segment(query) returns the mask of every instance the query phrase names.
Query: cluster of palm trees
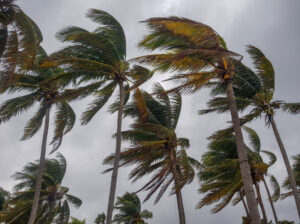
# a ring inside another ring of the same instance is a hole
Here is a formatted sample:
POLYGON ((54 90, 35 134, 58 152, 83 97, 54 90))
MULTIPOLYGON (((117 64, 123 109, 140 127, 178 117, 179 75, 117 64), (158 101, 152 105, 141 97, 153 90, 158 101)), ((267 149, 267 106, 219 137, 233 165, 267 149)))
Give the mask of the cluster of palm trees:
MULTIPOLYGON (((231 202, 235 205, 241 201, 246 211, 246 217, 244 221, 252 224, 267 223, 269 220, 265 211, 259 183, 264 183, 276 223, 280 223, 273 203, 280 197, 280 187, 274 175, 268 174, 268 168, 278 160, 272 152, 260 150, 260 140, 256 132, 244 124, 264 115, 267 127, 272 127, 287 169, 288 177, 283 186, 292 190, 281 197, 294 196, 300 218, 300 200, 297 185, 300 186, 299 165, 299 156, 295 157, 297 161, 292 169, 283 143, 274 119, 275 112, 280 109, 294 114, 300 113, 300 103, 289 103, 273 100, 275 85, 274 69, 271 63, 259 49, 253 46, 247 46, 247 50, 253 60, 255 72, 241 62, 243 56, 227 49, 225 40, 212 28, 202 23, 179 17, 153 18, 144 21, 149 28, 149 34, 139 43, 139 47, 152 51, 159 52, 127 60, 126 55, 126 39, 124 31, 119 22, 109 13, 96 9, 90 9, 86 16, 99 25, 95 30, 89 31, 81 27, 71 26, 63 29, 57 33, 57 38, 67 44, 62 49, 48 56, 44 49, 40 46, 42 35, 36 24, 15 4, 14 0, 0 0, 0 38, 1 93, 13 94, 18 92, 18 96, 2 102, 0 109, 0 124, 30 109, 35 103, 39 104, 39 109, 25 126, 23 140, 28 139, 35 135, 44 123, 40 160, 25 167, 23 172, 15 174, 15 178, 22 181, 16 187, 12 196, 1 189, 0 202, 6 202, 1 204, 0 221, 7 223, 68 223, 70 216, 68 201, 78 207, 81 203, 80 199, 66 193, 69 189, 60 185, 65 172, 65 161, 61 154, 57 160, 46 160, 48 131, 51 109, 56 108, 54 119, 54 134, 50 143, 52 147, 51 154, 60 147, 64 135, 73 128, 77 116, 69 103, 92 95, 94 99, 80 118, 82 126, 88 124, 118 89, 118 96, 110 107, 110 112, 118 112, 115 152, 103 161, 110 166, 105 172, 112 172, 107 212, 98 216, 95 223, 140 223, 145 223, 144 218, 152 218, 152 213, 141 210, 141 204, 136 194, 126 194, 115 201, 115 194, 117 185, 118 169, 124 166, 133 166, 128 178, 134 182, 150 174, 153 176, 136 192, 147 191, 146 201, 156 192, 155 204, 159 201, 168 188, 176 195, 180 224, 186 224, 183 199, 181 190, 187 184, 191 183, 198 171, 201 186, 199 192, 205 195, 198 204, 198 208, 218 202, 212 212, 218 212, 231 202), (204 88, 211 88, 212 99, 207 102, 208 109, 201 110, 200 115, 212 112, 224 113, 230 110, 232 126, 215 133, 209 137, 208 151, 204 153, 200 161, 187 155, 186 150, 189 146, 189 139, 176 136, 176 127, 180 116, 182 101, 181 93, 192 94, 204 88), (154 71, 177 73, 166 80, 177 83, 173 88, 166 90, 158 83, 154 84, 153 94, 139 88, 154 75, 154 71), (122 131, 122 118, 125 116, 132 118, 133 122, 129 130, 122 131), (250 146, 245 145, 242 130, 249 136, 250 146), (121 151, 121 141, 128 141, 131 146, 121 151), (271 184, 275 191, 272 196, 267 181, 266 176, 270 176, 271 184), (238 112, 251 111, 240 118, 238 112), (261 152, 269 157, 269 161, 264 161, 261 152), (141 64, 151 65, 152 70, 142 66, 141 64), (120 211, 113 218, 113 209, 120 211), (257 203, 260 207, 263 219, 261 219, 257 203), (49 169, 49 163, 53 163, 53 167, 49 169)), ((86 223, 73 217, 71 223, 86 223)))

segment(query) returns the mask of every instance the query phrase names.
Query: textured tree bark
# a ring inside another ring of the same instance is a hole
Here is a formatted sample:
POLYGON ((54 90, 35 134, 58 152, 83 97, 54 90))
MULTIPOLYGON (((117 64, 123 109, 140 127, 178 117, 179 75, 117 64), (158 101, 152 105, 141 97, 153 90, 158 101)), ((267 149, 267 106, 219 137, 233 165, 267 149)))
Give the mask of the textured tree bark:
POLYGON ((238 156, 239 160, 241 173, 244 187, 245 194, 247 201, 248 206, 251 219, 251 224, 260 224, 260 218, 258 208, 256 203, 255 196, 252 179, 248 162, 246 150, 241 129, 240 122, 237 110, 236 103, 233 91, 232 84, 232 80, 228 80, 226 83, 226 89, 228 102, 231 114, 233 126, 235 134, 237 147, 238 156))
POLYGON ((176 163, 177 165, 176 158, 176 153, 174 149, 171 149, 170 152, 171 160, 173 164, 172 165, 172 170, 175 186, 176 195, 178 210, 179 218, 179 222, 180 224, 184 224, 186 223, 184 207, 183 202, 181 191, 178 184, 178 178, 176 168, 176 163))
POLYGON ((264 185, 266 189, 269 200, 272 210, 274 217, 275 223, 278 224, 278 220, 276 211, 274 205, 269 189, 264 177, 263 175, 262 178, 264 185))
POLYGON ((242 193, 241 192, 240 190, 239 192, 240 196, 244 207, 246 212, 246 216, 249 217, 250 217, 248 209, 245 201, 242 193))
POLYGON ((293 193, 295 200, 299 218, 300 220, 300 199, 294 175, 288 158, 287 153, 282 141, 278 130, 273 116, 272 115, 271 122, 272 128, 277 142, 278 144, 283 158, 291 185, 293 193))
POLYGON ((122 119, 124 104, 124 90, 123 81, 119 81, 119 86, 120 104, 119 107, 117 121, 117 131, 116 142, 115 155, 113 169, 111 179, 110 191, 108 204, 106 224, 111 224, 112 222, 113 209, 114 205, 115 195, 117 183, 118 170, 119 166, 120 155, 121 145, 121 137, 122 119))
POLYGON ((260 205, 263 216, 264 222, 263 224, 268 224, 268 221, 264 205, 262 199, 259 186, 257 182, 255 181, 254 180, 255 184, 256 191, 257 193, 258 201, 260 205))
POLYGON ((48 106, 46 110, 46 115, 45 119, 43 136, 41 149, 40 160, 37 176, 34 196, 33 203, 30 216, 28 223, 29 224, 34 224, 38 208, 40 195, 42 180, 43 175, 44 171, 45 162, 46 146, 48 133, 49 127, 50 110, 50 106, 48 106))

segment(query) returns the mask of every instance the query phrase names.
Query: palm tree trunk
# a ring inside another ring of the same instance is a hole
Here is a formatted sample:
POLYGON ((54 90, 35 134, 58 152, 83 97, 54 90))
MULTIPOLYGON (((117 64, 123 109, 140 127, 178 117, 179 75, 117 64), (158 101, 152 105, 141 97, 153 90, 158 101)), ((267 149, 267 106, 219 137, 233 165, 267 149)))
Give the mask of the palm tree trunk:
POLYGON ((263 175, 262 178, 262 179, 266 190, 268 195, 269 200, 272 210, 274 217, 275 223, 278 224, 278 220, 276 211, 274 205, 269 189, 264 177, 263 175))
POLYGON ((244 198, 244 197, 241 191, 239 191, 240 196, 244 207, 246 212, 246 215, 249 219, 250 215, 249 217, 249 212, 245 201, 244 198))
POLYGON ((179 218, 179 222, 180 224, 184 224, 186 223, 185 216, 183 201, 182 197, 181 190, 178 183, 178 178, 176 170, 176 153, 174 149, 171 149, 170 152, 171 160, 173 164, 172 167, 172 171, 175 184, 176 197, 177 201, 178 210, 179 218))
POLYGON ((237 110, 235 98, 233 91, 232 84, 232 80, 228 80, 226 83, 226 89, 228 102, 231 114, 234 131, 235 133, 237 149, 240 166, 241 173, 244 187, 245 194, 247 201, 248 206, 251 219, 251 224, 260 224, 260 218, 258 208, 256 203, 255 196, 252 179, 248 162, 246 150, 241 129, 240 122, 237 110))
POLYGON ((116 144, 114 162, 112 174, 111 179, 110 191, 108 204, 106 224, 111 224, 112 222, 112 217, 114 204, 115 196, 117 181, 118 172, 120 156, 121 144, 121 137, 122 119, 124 104, 124 90, 123 81, 119 81, 119 87, 120 103, 118 112, 117 125, 117 129, 116 144))
POLYGON ((264 223, 264 224, 268 224, 268 221, 264 205, 262 201, 262 199, 259 186, 257 182, 255 181, 254 181, 257 194, 259 205, 260 203, 261 210, 263 215, 264 223))
POLYGON ((278 144, 284 161, 288 175, 289 179, 292 189, 295 200, 299 218, 300 218, 300 199, 296 184, 295 177, 292 170, 285 148, 282 141, 273 116, 272 116, 270 120, 271 120, 271 123, 274 134, 278 144))
POLYGON ((44 128, 42 143, 41 149, 40 160, 37 176, 36 180, 35 191, 34 196, 33 203, 30 216, 28 223, 29 224, 34 224, 38 208, 40 195, 41 187, 42 183, 42 179, 44 171, 45 161, 46 147, 48 132, 49 127, 50 109, 51 106, 47 106, 46 110, 46 114, 44 128))

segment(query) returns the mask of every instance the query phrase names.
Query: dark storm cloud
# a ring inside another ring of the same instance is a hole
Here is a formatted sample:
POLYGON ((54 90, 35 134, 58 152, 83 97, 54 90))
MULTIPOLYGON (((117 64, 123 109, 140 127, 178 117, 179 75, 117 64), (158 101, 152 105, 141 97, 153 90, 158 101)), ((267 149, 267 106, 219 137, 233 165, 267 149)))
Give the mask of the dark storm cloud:
MULTIPOLYGON (((245 44, 252 44, 259 47, 273 63, 276 71, 276 98, 295 102, 299 100, 299 89, 300 77, 298 68, 300 47, 299 40, 300 32, 299 1, 262 0, 212 0, 208 1, 188 0, 154 0, 150 1, 142 0, 90 0, 86 1, 74 0, 53 0, 49 1, 33 0, 19 0, 18 2, 26 13, 34 19, 42 30, 44 37, 43 47, 50 53, 60 48, 62 44, 55 39, 55 33, 62 28, 69 25, 80 26, 90 30, 95 29, 95 24, 91 23, 84 15, 89 8, 97 8, 107 11, 116 17, 124 27, 127 38, 128 58, 147 53, 136 48, 137 43, 148 30, 139 21, 156 16, 167 16, 174 15, 187 17, 210 25, 224 37, 230 49, 245 55, 244 62, 251 67, 251 62, 245 52, 245 44)), ((110 180, 110 174, 100 174, 105 168, 102 164, 102 159, 114 151, 114 141, 111 137, 115 131, 116 123, 116 115, 107 114, 105 108, 86 126, 82 127, 77 123, 73 131, 65 136, 62 146, 59 151, 63 153, 68 163, 67 173, 63 185, 70 187, 71 193, 81 198, 84 202, 80 209, 72 209, 72 215, 81 218, 86 218, 87 223, 92 223, 98 213, 106 211, 110 180)), ((33 109, 30 112, 15 119, 8 123, 1 126, 0 131, 1 148, 0 153, 0 185, 9 190, 15 183, 10 177, 14 172, 21 169, 28 162, 38 158, 41 141, 41 132, 29 141, 18 141, 21 137, 24 125, 33 113, 33 109)), ((224 115, 215 115, 197 116, 197 110, 205 108, 205 103, 209 97, 206 89, 194 95, 184 97, 183 108, 178 127, 178 135, 190 138, 192 147, 187 152, 192 156, 198 159, 206 149, 207 142, 206 138, 215 131, 224 127, 230 118, 228 114, 224 115)), ((196 179, 192 184, 184 188, 183 193, 187 220, 189 224, 203 223, 207 224, 224 223, 241 223, 241 215, 245 215, 241 205, 233 207, 229 206, 219 213, 212 215, 209 211, 212 206, 198 210, 194 208, 201 197, 197 192, 199 184, 196 179)), ((276 119, 290 157, 298 153, 300 142, 299 138, 300 122, 300 116, 286 115, 279 113, 276 119)), ((169 223, 178 223, 175 196, 169 197, 167 193, 157 205, 153 206, 153 199, 142 205, 154 213, 154 219, 148 222, 154 224, 169 223)), ((276 153, 278 160, 277 164, 270 170, 282 182, 286 175, 285 169, 271 129, 266 129, 263 120, 258 120, 250 124, 260 135, 263 149, 270 150, 276 153)), ((288 199, 275 204, 280 219, 298 220, 293 199, 288 199)), ((145 180, 133 185, 126 179, 130 169, 121 169, 118 184, 117 195, 121 195, 127 191, 135 191, 145 180)), ((89 100, 82 101, 74 104, 78 117, 85 107, 89 100)), ((270 219, 272 219, 271 210, 265 199, 265 204, 270 219)), ((168 75, 158 75, 152 80, 160 80, 168 75)), ((130 124, 130 120, 126 119, 123 130, 130 124)), ((145 88, 150 89, 152 84, 147 84, 145 88)), ((164 83, 165 87, 172 85, 164 83)), ((140 194, 142 199, 146 194, 140 194)), ((0 100, 4 100, 3 95, 0 100)))

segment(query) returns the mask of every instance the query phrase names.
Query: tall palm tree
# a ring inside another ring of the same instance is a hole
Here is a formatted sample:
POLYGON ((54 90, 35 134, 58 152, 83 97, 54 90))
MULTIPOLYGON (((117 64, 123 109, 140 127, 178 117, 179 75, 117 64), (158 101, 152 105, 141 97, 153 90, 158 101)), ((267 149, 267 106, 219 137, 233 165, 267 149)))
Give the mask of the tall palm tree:
POLYGON ((98 214, 98 215, 94 222, 97 224, 105 224, 106 217, 105 213, 100 213, 102 214, 98 214))
MULTIPOLYGON (((59 153, 56 159, 46 159, 42 181, 41 196, 38 201, 39 207, 35 221, 35 223, 54 223, 67 224, 70 216, 69 202, 76 207, 79 207, 82 203, 80 199, 68 193, 70 189, 61 185, 63 179, 66 171, 66 159, 59 153)), ((15 180, 20 181, 14 188, 15 191, 9 201, 6 209, 0 215, 0 222, 3 221, 14 224, 27 223, 29 218, 33 200, 32 200, 35 190, 36 175, 39 169, 39 161, 35 163, 30 163, 25 166, 22 172, 17 172, 14 176, 15 180)))
POLYGON ((0 64, 1 72, 0 81, 1 85, 9 83, 13 81, 13 75, 17 66, 17 65, 22 68, 29 68, 33 63, 39 43, 41 42, 43 38, 39 29, 32 19, 22 11, 20 7, 16 3, 15 5, 15 0, 0 0, 0 64))
MULTIPOLYGON (((203 167, 199 173, 199 177, 202 182, 199 192, 206 194, 203 199, 199 202, 198 207, 199 208, 221 200, 212 210, 213 213, 218 212, 224 208, 231 200, 233 205, 235 205, 241 201, 242 201, 248 217, 248 208, 243 201, 244 193, 241 177, 239 170, 239 163, 236 148, 235 137, 231 132, 227 132, 227 134, 219 135, 217 133, 212 136, 209 146, 209 151, 202 156, 202 165, 203 167), (234 194, 236 196, 233 200, 234 194)), ((254 185, 256 189, 259 203, 263 212, 264 220, 267 220, 267 218, 260 193, 259 182, 264 181, 266 189, 269 193, 269 189, 264 178, 264 176, 268 175, 268 168, 276 162, 276 156, 269 151, 260 150, 260 139, 254 130, 245 126, 243 127, 250 141, 251 149, 247 146, 247 153, 254 185), (270 160, 268 163, 264 162, 260 155, 260 151, 264 153, 268 156, 270 160)), ((269 194, 269 198, 276 222, 278 223, 277 217, 271 196, 269 194)), ((274 176, 271 175, 273 182, 278 184, 274 176)), ((277 189, 276 196, 280 195, 277 189)))
MULTIPOLYGON (((181 190, 184 185, 192 182, 195 174, 193 166, 198 167, 199 163, 195 160, 187 156, 185 149, 189 147, 189 139, 177 137, 175 130, 178 122, 181 110, 181 97, 180 93, 175 93, 167 95, 162 94, 166 92, 160 84, 155 84, 154 89, 155 92, 164 95, 157 95, 155 98, 145 91, 136 90, 132 102, 125 107, 125 116, 129 116, 135 118, 135 122, 131 125, 131 129, 122 132, 123 139, 132 143, 131 147, 122 152, 120 158, 121 164, 119 166, 134 165, 135 167, 130 174, 130 178, 135 181, 147 175, 152 173, 153 177, 137 192, 144 190, 149 192, 145 199, 147 200, 160 188, 159 192, 154 203, 157 203, 168 188, 173 182, 172 193, 176 195, 180 224, 185 223, 185 215, 181 190)), ((105 164, 110 164, 114 161, 115 154, 105 159, 105 164)))
POLYGON ((144 219, 149 219, 153 217, 153 215, 151 211, 141 209, 141 203, 139 198, 136 194, 127 192, 121 197, 117 197, 117 201, 114 208, 118 210, 118 214, 115 215, 114 218, 113 222, 120 224, 147 224, 144 219))
POLYGON ((53 138, 51 142, 53 146, 53 153, 61 144, 63 135, 69 132, 72 128, 75 122, 76 115, 70 105, 65 101, 69 97, 73 95, 70 91, 64 91, 58 82, 51 80, 53 76, 63 71, 59 68, 53 67, 42 67, 41 64, 47 57, 46 52, 40 47, 36 56, 34 64, 31 70, 14 74, 16 82, 1 89, 2 91, 15 92, 21 92, 25 95, 6 100, 0 107, 0 124, 8 121, 15 116, 26 111, 32 107, 35 103, 39 103, 40 107, 33 117, 29 121, 25 127, 23 137, 20 139, 25 140, 31 138, 40 128, 42 125, 44 117, 45 119, 44 130, 43 134, 40 158, 39 170, 37 174, 34 198, 34 201, 32 205, 32 211, 30 217, 29 224, 33 224, 35 219, 40 195, 41 185, 45 161, 46 147, 49 126, 50 112, 51 106, 56 106, 57 110, 55 118, 55 125, 53 138))
MULTIPOLYGON (((265 56, 262 51, 255 47, 248 44, 247 51, 253 60, 254 65, 256 69, 255 73, 245 66, 244 65, 240 65, 241 70, 235 71, 240 75, 236 76, 235 87, 235 93, 237 97, 237 101, 238 109, 242 111, 247 108, 251 108, 250 112, 241 118, 241 123, 244 124, 264 115, 267 127, 271 125, 277 142, 284 161, 291 185, 297 208, 299 217, 300 219, 300 199, 296 184, 295 178, 289 161, 288 156, 275 122, 274 116, 277 110, 281 109, 282 110, 294 114, 300 113, 300 103, 287 103, 283 101, 273 99, 275 88, 275 74, 274 69, 270 61, 265 56)), ((213 112, 223 112, 228 111, 225 94, 225 90, 217 87, 212 94, 216 96, 208 102, 209 109, 200 111, 201 114, 213 112)))
POLYGON ((74 81, 78 83, 87 82, 92 82, 92 85, 89 85, 89 91, 97 97, 90 105, 87 111, 84 112, 80 123, 87 124, 94 116, 106 103, 114 92, 115 88, 119 87, 119 94, 118 101, 111 106, 112 111, 118 111, 117 126, 117 131, 114 166, 111 179, 111 184, 107 212, 107 224, 111 224, 117 180, 119 161, 119 157, 121 145, 121 132, 123 107, 129 97, 129 91, 135 88, 142 84, 152 76, 152 72, 147 69, 137 65, 132 67, 126 59, 126 38, 121 24, 111 15, 103 11, 95 9, 90 9, 86 16, 99 25, 92 33, 82 28, 73 26, 65 28, 56 35, 62 41, 71 43, 68 46, 52 55, 55 60, 57 65, 63 65, 69 70, 64 74, 55 77, 59 80, 63 79, 63 82, 74 81))
POLYGON ((193 93, 199 90, 209 82, 213 80, 222 84, 226 89, 228 103, 231 113, 232 121, 236 138, 238 155, 241 165, 240 167, 246 196, 252 220, 252 223, 260 223, 260 219, 255 197, 249 165, 247 161, 247 157, 235 101, 232 86, 232 79, 234 75, 234 65, 243 57, 233 52, 227 50, 225 41, 210 27, 204 24, 184 18, 173 17, 167 18, 151 18, 145 21, 151 30, 150 34, 145 37, 140 43, 140 46, 150 50, 163 50, 163 53, 139 57, 137 60, 152 65, 157 69, 163 71, 176 71, 184 73, 172 77, 168 80, 173 80, 177 81, 178 86, 168 91, 179 91, 187 93, 193 93))

